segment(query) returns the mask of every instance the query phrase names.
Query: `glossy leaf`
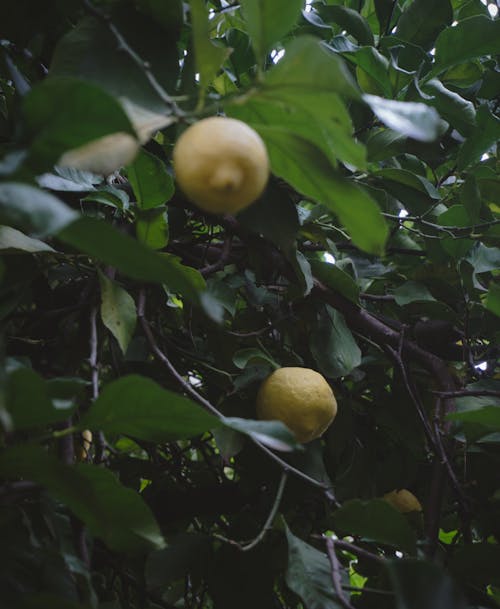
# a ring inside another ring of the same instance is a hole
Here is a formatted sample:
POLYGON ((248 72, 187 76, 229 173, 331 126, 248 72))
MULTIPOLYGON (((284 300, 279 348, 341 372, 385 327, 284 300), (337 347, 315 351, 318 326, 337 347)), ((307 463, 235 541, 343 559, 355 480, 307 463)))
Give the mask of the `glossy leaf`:
POLYGON ((20 231, 8 226, 0 226, 0 250, 4 252, 18 252, 33 253, 52 252, 56 251, 52 247, 40 240, 29 237, 20 231))
POLYGON ((475 124, 476 112, 473 104, 456 93, 448 89, 437 79, 431 79, 422 89, 432 97, 427 102, 437 109, 440 115, 463 135, 466 136, 474 129, 475 124))
POLYGON ((500 138, 500 119, 491 113, 486 105, 481 105, 477 112, 476 127, 472 131, 464 143, 458 157, 458 163, 459 169, 464 169, 471 164, 476 162, 480 159, 482 154, 486 152, 497 143, 500 138))
POLYGON ((107 384, 80 423, 80 429, 102 430, 106 433, 123 434, 149 441, 161 442, 191 437, 221 426, 220 421, 189 399, 165 389, 149 379, 136 375, 129 375, 107 384))
POLYGON ((360 45, 373 45, 374 41, 372 32, 366 20, 362 17, 358 11, 348 7, 339 5, 332 5, 320 9, 320 13, 325 22, 330 23, 332 22, 340 26, 348 32, 357 40, 360 45))
POLYGON ((412 281, 408 281, 395 289, 394 294, 396 303, 401 307, 413 302, 432 301, 436 300, 425 285, 412 281))
POLYGON ((168 173, 164 163, 158 158, 145 150, 141 150, 133 164, 127 167, 127 176, 133 189, 139 208, 144 210, 151 209, 166 203, 172 196, 175 190, 173 179, 168 173))
POLYGON ((453 11, 450 0, 440 0, 439 4, 431 0, 413 0, 400 17, 397 24, 397 34, 398 38, 409 41, 426 49, 432 47, 433 43, 437 36, 444 28, 450 24, 453 18, 453 11))

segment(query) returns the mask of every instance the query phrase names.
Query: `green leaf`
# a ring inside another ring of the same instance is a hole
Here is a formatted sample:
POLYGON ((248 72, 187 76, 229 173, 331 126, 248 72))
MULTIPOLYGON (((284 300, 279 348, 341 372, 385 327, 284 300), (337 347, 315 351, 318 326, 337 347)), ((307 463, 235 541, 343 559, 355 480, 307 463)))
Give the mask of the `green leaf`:
POLYGON ((319 39, 305 34, 296 38, 285 46, 285 56, 270 70, 265 75, 262 85, 264 92, 269 91, 282 94, 300 94, 307 90, 316 93, 337 93, 353 99, 359 99, 360 95, 355 82, 341 58, 319 39))
POLYGON ((472 173, 466 176, 466 177, 460 191, 460 201, 466 210, 472 224, 480 221, 481 206, 482 208, 481 194, 475 177, 472 173))
POLYGON ((297 442, 294 434, 285 424, 280 421, 263 421, 231 417, 224 417, 222 420, 225 426, 244 434, 274 450, 283 451, 302 450, 302 445, 297 442))
POLYGON ((72 415, 76 408, 76 404, 70 401, 62 400, 52 401, 47 384, 36 372, 29 368, 22 367, 15 370, 9 374, 6 381, 5 394, 6 408, 11 417, 14 428, 18 430, 41 427, 66 420, 72 415))
POLYGON ((12 224, 40 237, 48 236, 56 233, 78 218, 78 214, 57 198, 50 194, 27 184, 11 182, 0 183, 0 222, 12 224))
POLYGON ((496 315, 500 317, 500 284, 491 281, 489 288, 486 298, 485 304, 486 308, 492 312, 496 315))
POLYGON ((340 26, 344 29, 356 39, 360 45, 366 45, 370 46, 374 44, 373 34, 368 23, 358 11, 341 5, 320 7, 319 11, 321 16, 326 23, 332 22, 340 26))
POLYGON ((344 54, 348 60, 354 63, 357 67, 357 78, 361 87, 365 92, 384 95, 386 97, 392 97, 393 87, 389 74, 389 61, 372 46, 360 48, 353 52, 344 54))
POLYGON ((500 53, 500 20, 492 20, 487 17, 480 15, 461 20, 456 26, 447 28, 438 36, 435 46, 435 65, 430 76, 434 76, 450 67, 484 55, 496 55, 500 53))
POLYGON ((31 446, 17 446, 5 450, 0 456, 0 474, 7 478, 24 478, 42 485, 57 499, 66 505, 79 518, 86 524, 92 534, 102 539, 110 549, 120 552, 142 552, 164 546, 162 535, 149 509, 140 496, 134 491, 121 485, 113 474, 105 468, 80 463, 76 466, 68 466, 46 453, 42 448, 31 446))
MULTIPOLYGON (((470 225, 470 220, 466 209, 461 205, 453 205, 446 211, 440 214, 438 218, 438 222, 441 226, 462 227, 466 227, 470 225)), ((465 238, 455 238, 451 236, 446 236, 441 241, 441 245, 449 254, 455 258, 463 258, 470 250, 474 243, 473 239, 465 238)))
POLYGON ((139 208, 145 210, 157 207, 166 203, 173 196, 175 189, 173 179, 167 172, 165 164, 157 157, 142 148, 133 163, 126 168, 127 176, 134 192, 136 199, 139 208))
POLYGON ((380 120, 388 127, 393 130, 404 135, 423 142, 431 142, 437 138, 440 132, 441 125, 441 121, 436 110, 422 103, 416 102, 404 102, 384 99, 377 96, 365 94, 363 98, 377 117, 380 120))
POLYGON ((398 38, 411 42, 426 49, 430 49, 439 33, 448 25, 453 21, 453 10, 449 0, 441 0, 437 3, 432 0, 414 0, 402 14, 397 23, 397 34, 398 38))
POLYGON ((476 423, 495 431, 500 431, 500 406, 485 406, 472 410, 467 410, 459 412, 449 413, 448 419, 470 423, 476 423))
POLYGON ((204 0, 189 0, 191 17, 194 47, 194 51, 202 96, 231 52, 227 47, 218 46, 210 39, 210 30, 207 9, 204 0))
POLYGON ((132 278, 166 284, 171 291, 178 292, 196 303, 199 299, 198 294, 204 287, 204 280, 197 273, 193 274, 191 269, 185 269, 169 257, 158 254, 136 240, 120 232, 107 223, 88 217, 83 217, 71 224, 58 234, 59 239, 83 252, 100 260, 132 278))
POLYGON ((0 251, 7 253, 11 252, 32 253, 55 252, 55 251, 52 247, 40 240, 29 237, 22 232, 8 226, 0 226, 0 251))
POLYGON ((104 324, 116 339, 121 349, 124 354, 133 335, 137 321, 137 316, 135 303, 133 299, 127 291, 120 287, 117 283, 106 277, 103 273, 99 273, 99 278, 101 289, 101 317, 104 324))
POLYGON ((442 571, 436 564, 412 559, 405 560, 392 560, 388 562, 388 570, 396 597, 397 606, 406 609, 465 609, 466 606, 462 597, 451 578, 442 571))
POLYGON ((326 377, 335 378, 347 375, 355 368, 361 364, 361 352, 350 331, 341 313, 327 306, 319 314, 317 322, 313 327, 310 336, 310 344, 311 352, 320 370, 326 377))
POLYGON ((408 281, 403 284, 394 290, 395 301, 400 306, 404 306, 410 303, 415 302, 436 301, 425 285, 414 281, 408 281))
POLYGON ((279 368, 279 366, 275 360, 259 349, 255 348, 245 348, 237 351, 233 356, 233 364, 240 369, 244 369, 250 364, 254 364, 258 362, 264 362, 271 365, 275 369, 279 368))
POLYGON ((471 581, 480 586, 500 586, 500 577, 497 566, 500 560, 500 548, 496 543, 476 543, 465 546, 459 547, 453 555, 450 562, 450 571, 457 577, 458 581, 471 581))
POLYGON ((476 125, 462 146, 458 156, 458 169, 462 170, 479 160, 482 154, 486 152, 496 144, 500 138, 500 119, 491 113, 487 105, 482 105, 477 109, 476 121, 476 125))
POLYGON ((71 78, 54 78, 45 79, 41 84, 34 87, 24 100, 23 111, 27 129, 32 139, 29 156, 27 161, 33 169, 40 172, 51 168, 65 152, 80 147, 100 138, 114 134, 121 134, 135 137, 135 133, 127 116, 118 102, 107 93, 94 84, 71 78), (58 107, 58 111, 54 112, 54 107, 58 107))
POLYGON ((356 499, 345 502, 341 508, 334 515, 334 521, 337 528, 351 535, 360 536, 367 540, 374 541, 393 546, 411 554, 415 553, 416 543, 415 534, 403 515, 398 512, 384 500, 376 499, 365 501, 356 499))
POLYGON ((354 243, 364 250, 371 253, 380 253, 383 249, 387 235, 387 226, 376 204, 367 193, 355 184, 337 175, 322 152, 305 140, 293 135, 282 129, 259 125, 256 129, 265 141, 270 158, 273 172, 287 181, 300 192, 327 207, 336 214, 349 232, 354 243))
POLYGON ((192 437, 220 426, 221 422, 189 399, 161 387, 150 379, 136 375, 129 375, 107 384, 97 399, 79 423, 81 429, 89 428, 95 430, 101 430, 106 433, 122 434, 153 442, 162 442, 192 437))
POLYGON ((426 102, 437 109, 440 115, 463 135, 466 136, 474 129, 475 125, 476 111, 473 103, 463 98, 455 92, 448 89, 437 79, 432 79, 421 88, 425 92, 433 97, 426 102))
POLYGON ((136 232, 138 240, 150 248, 156 250, 162 249, 168 244, 169 234, 168 216, 165 208, 162 204, 162 206, 137 214, 136 228, 136 232))
POLYGON ((311 268, 314 276, 327 286, 340 293, 355 304, 359 304, 359 288, 356 283, 349 274, 344 271, 334 264, 314 259, 310 259, 311 268))
POLYGON ((303 0, 275 0, 271 3, 266 0, 242 0, 241 4, 248 32, 259 64, 263 64, 266 54, 271 48, 273 44, 279 41, 290 31, 297 21, 303 4, 303 0))
POLYGON ((291 533, 290 529, 285 524, 285 528, 288 545, 288 564, 286 574, 286 582, 289 588, 302 599, 307 609, 339 609, 342 605, 338 602, 333 590, 331 568, 329 560, 326 555, 303 541, 291 533))
POLYGON ((380 35, 384 34, 389 31, 394 10, 394 4, 393 0, 374 0, 375 8, 376 13, 379 24, 379 31, 380 35))

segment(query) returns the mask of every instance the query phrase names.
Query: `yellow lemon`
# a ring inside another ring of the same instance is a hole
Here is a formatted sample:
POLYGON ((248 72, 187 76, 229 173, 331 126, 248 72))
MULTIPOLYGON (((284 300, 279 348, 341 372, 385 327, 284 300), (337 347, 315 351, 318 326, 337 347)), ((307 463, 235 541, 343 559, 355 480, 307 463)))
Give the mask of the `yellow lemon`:
POLYGON ((401 489, 399 490, 394 490, 384 495, 383 499, 389 503, 397 510, 402 513, 407 513, 417 511, 422 511, 422 505, 413 493, 406 489, 401 489))
POLYGON ((76 448, 75 452, 76 460, 79 462, 88 460, 92 444, 93 436, 90 430, 86 429, 81 432, 80 440, 76 448))
POLYGON ((202 210, 212 213, 237 213, 255 201, 263 193, 269 177, 269 162, 266 148, 261 138, 253 129, 243 122, 235 119, 223 117, 210 117, 197 122, 184 131, 176 143, 173 153, 173 161, 177 181, 186 196, 202 210))
POLYGON ((263 383, 258 392, 256 408, 258 418, 266 420, 279 420, 286 424, 294 433, 299 442, 306 443, 322 435, 333 421, 337 412, 337 404, 333 391, 324 377, 313 369, 297 367, 283 367, 272 373, 263 383))

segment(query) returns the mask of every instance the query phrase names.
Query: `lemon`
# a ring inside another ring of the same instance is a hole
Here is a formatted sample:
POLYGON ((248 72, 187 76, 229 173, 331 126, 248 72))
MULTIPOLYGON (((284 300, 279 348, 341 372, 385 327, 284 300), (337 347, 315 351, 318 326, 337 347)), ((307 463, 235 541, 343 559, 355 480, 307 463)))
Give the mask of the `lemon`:
POLYGON ((422 511, 422 505, 413 493, 406 489, 402 489, 398 490, 394 490, 384 495, 383 498, 397 510, 402 513, 407 513, 417 511, 422 511))
POLYGON ((92 444, 93 436, 90 430, 86 429, 81 432, 81 435, 75 451, 76 460, 79 462, 88 460, 92 444))
POLYGON ((173 152, 173 160, 177 182, 187 197, 201 209, 214 214, 225 213, 235 214, 254 202, 263 192, 269 177, 269 162, 266 147, 258 134, 245 123, 236 119, 221 117, 211 117, 199 121, 185 130, 176 143, 173 152))
POLYGON ((272 373, 263 383, 258 392, 256 408, 258 418, 266 420, 279 420, 286 424, 294 433, 299 442, 306 443, 322 435, 333 421, 337 412, 337 404, 333 391, 323 376, 312 369, 297 367, 283 367, 272 373))

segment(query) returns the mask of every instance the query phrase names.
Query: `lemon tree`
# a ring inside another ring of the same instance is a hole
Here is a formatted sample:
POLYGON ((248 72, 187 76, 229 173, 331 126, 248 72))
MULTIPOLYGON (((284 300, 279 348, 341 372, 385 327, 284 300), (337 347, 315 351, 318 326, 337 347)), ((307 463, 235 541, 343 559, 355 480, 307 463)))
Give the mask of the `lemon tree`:
POLYGON ((0 604, 2 609, 492 609, 500 606, 500 481, 500 188, 498 146, 500 135, 500 20, 495 0, 106 0, 3 0, 0 4, 0 604))

